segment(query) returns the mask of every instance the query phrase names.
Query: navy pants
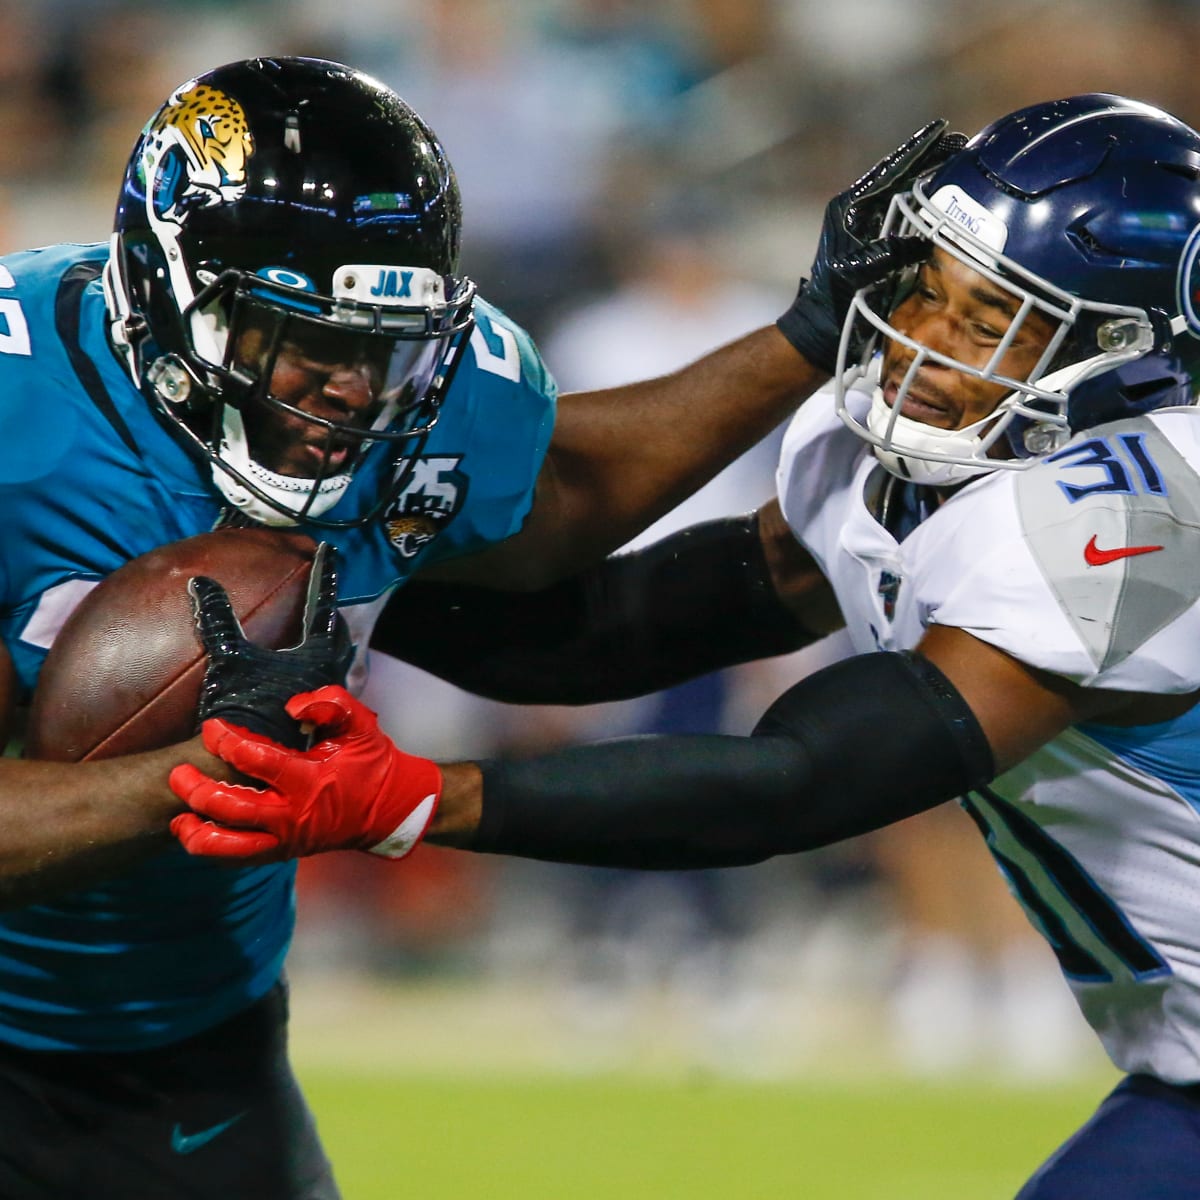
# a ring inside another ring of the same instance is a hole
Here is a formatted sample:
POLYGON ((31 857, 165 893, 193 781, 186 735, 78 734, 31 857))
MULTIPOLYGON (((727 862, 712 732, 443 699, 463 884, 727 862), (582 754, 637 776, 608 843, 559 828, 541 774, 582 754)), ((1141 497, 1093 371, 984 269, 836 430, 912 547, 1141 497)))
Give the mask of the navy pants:
POLYGON ((1200 1088, 1171 1086, 1148 1076, 1136 1075, 1124 1079, 1100 1105, 1094 1116, 1050 1157, 1020 1192, 1016 1200, 1193 1200, 1200 1195, 1200 1088))

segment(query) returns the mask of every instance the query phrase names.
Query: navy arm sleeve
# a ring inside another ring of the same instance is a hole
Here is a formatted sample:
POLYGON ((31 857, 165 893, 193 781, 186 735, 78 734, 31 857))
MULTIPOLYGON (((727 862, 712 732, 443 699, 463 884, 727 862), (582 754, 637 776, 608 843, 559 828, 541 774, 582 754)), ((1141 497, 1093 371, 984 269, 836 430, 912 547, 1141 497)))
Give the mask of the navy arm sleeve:
POLYGON ((591 570, 535 593, 512 593, 472 586, 415 581, 400 589, 389 602, 373 635, 372 648, 409 662, 474 693, 516 704, 588 704, 647 694, 724 667, 792 651, 814 640, 777 598, 759 537, 757 514, 692 526, 644 549, 610 557, 591 570))
POLYGON ((916 654, 874 653, 843 661, 802 680, 773 704, 750 736, 645 736, 575 747, 530 759, 483 762, 483 811, 473 850, 574 863, 659 869, 738 865, 825 845, 887 825, 984 785, 995 772, 990 747, 972 712, 943 674, 929 661, 916 654))

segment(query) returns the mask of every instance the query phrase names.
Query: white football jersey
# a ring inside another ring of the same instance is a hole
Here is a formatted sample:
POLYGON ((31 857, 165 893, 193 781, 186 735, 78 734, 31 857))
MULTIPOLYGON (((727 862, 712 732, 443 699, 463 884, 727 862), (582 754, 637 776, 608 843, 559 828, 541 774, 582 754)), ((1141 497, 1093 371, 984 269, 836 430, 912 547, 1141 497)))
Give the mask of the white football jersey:
MULTIPOLYGON (((1152 693, 1188 693, 1200 688, 1200 408, 1178 408, 1104 426, 1024 471, 998 470, 970 483, 898 541, 876 520, 875 506, 888 477, 866 444, 840 422, 827 388, 804 405, 787 432, 777 478, 780 501, 789 526, 832 582, 857 651, 911 649, 932 623, 960 628, 1022 661, 1087 686, 1152 693)), ((982 791, 962 799, 1032 923, 1049 940, 1083 1012, 1119 1068, 1177 1082, 1200 1083, 1200 704, 1179 719, 1129 729, 1091 724, 1072 727, 982 791)))

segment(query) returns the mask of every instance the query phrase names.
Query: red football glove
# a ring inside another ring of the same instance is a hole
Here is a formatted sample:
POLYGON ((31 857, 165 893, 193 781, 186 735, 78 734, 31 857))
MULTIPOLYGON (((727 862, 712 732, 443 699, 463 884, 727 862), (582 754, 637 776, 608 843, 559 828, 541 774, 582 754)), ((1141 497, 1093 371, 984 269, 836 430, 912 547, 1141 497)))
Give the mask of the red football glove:
POLYGON ((391 858, 402 858, 419 842, 435 813, 442 786, 442 773, 434 762, 403 753, 378 726, 375 713, 336 685, 293 696, 285 708, 296 721, 317 726, 321 739, 307 751, 292 750, 217 717, 204 722, 202 731, 205 748, 243 773, 264 783, 263 789, 214 780, 190 764, 175 766, 168 779, 173 792, 194 811, 174 817, 170 830, 192 855, 273 861, 341 849, 363 849, 391 858))

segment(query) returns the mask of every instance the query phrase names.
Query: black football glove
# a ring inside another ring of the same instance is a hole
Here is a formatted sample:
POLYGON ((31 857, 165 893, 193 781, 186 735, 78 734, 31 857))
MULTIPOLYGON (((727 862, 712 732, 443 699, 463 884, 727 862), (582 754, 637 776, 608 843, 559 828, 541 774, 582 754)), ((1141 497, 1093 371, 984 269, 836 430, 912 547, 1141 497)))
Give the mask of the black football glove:
POLYGON ((284 705, 294 694, 344 682, 354 654, 347 627, 337 610, 336 549, 323 542, 317 547, 310 573, 299 643, 289 649, 273 650, 248 641, 223 587, 210 577, 198 576, 189 580, 197 633, 209 659, 198 705, 198 724, 216 715, 294 749, 307 749, 308 741, 299 724, 286 713, 284 705))
POLYGON ((929 250, 923 239, 890 236, 879 241, 879 234, 891 197, 911 184, 918 176, 937 167, 966 144, 965 135, 946 132, 947 120, 940 119, 929 122, 876 164, 845 191, 833 198, 826 207, 821 235, 809 278, 802 279, 795 302, 776 324, 783 334, 809 362, 830 375, 835 369, 842 328, 854 293, 903 267, 920 261, 929 250))

